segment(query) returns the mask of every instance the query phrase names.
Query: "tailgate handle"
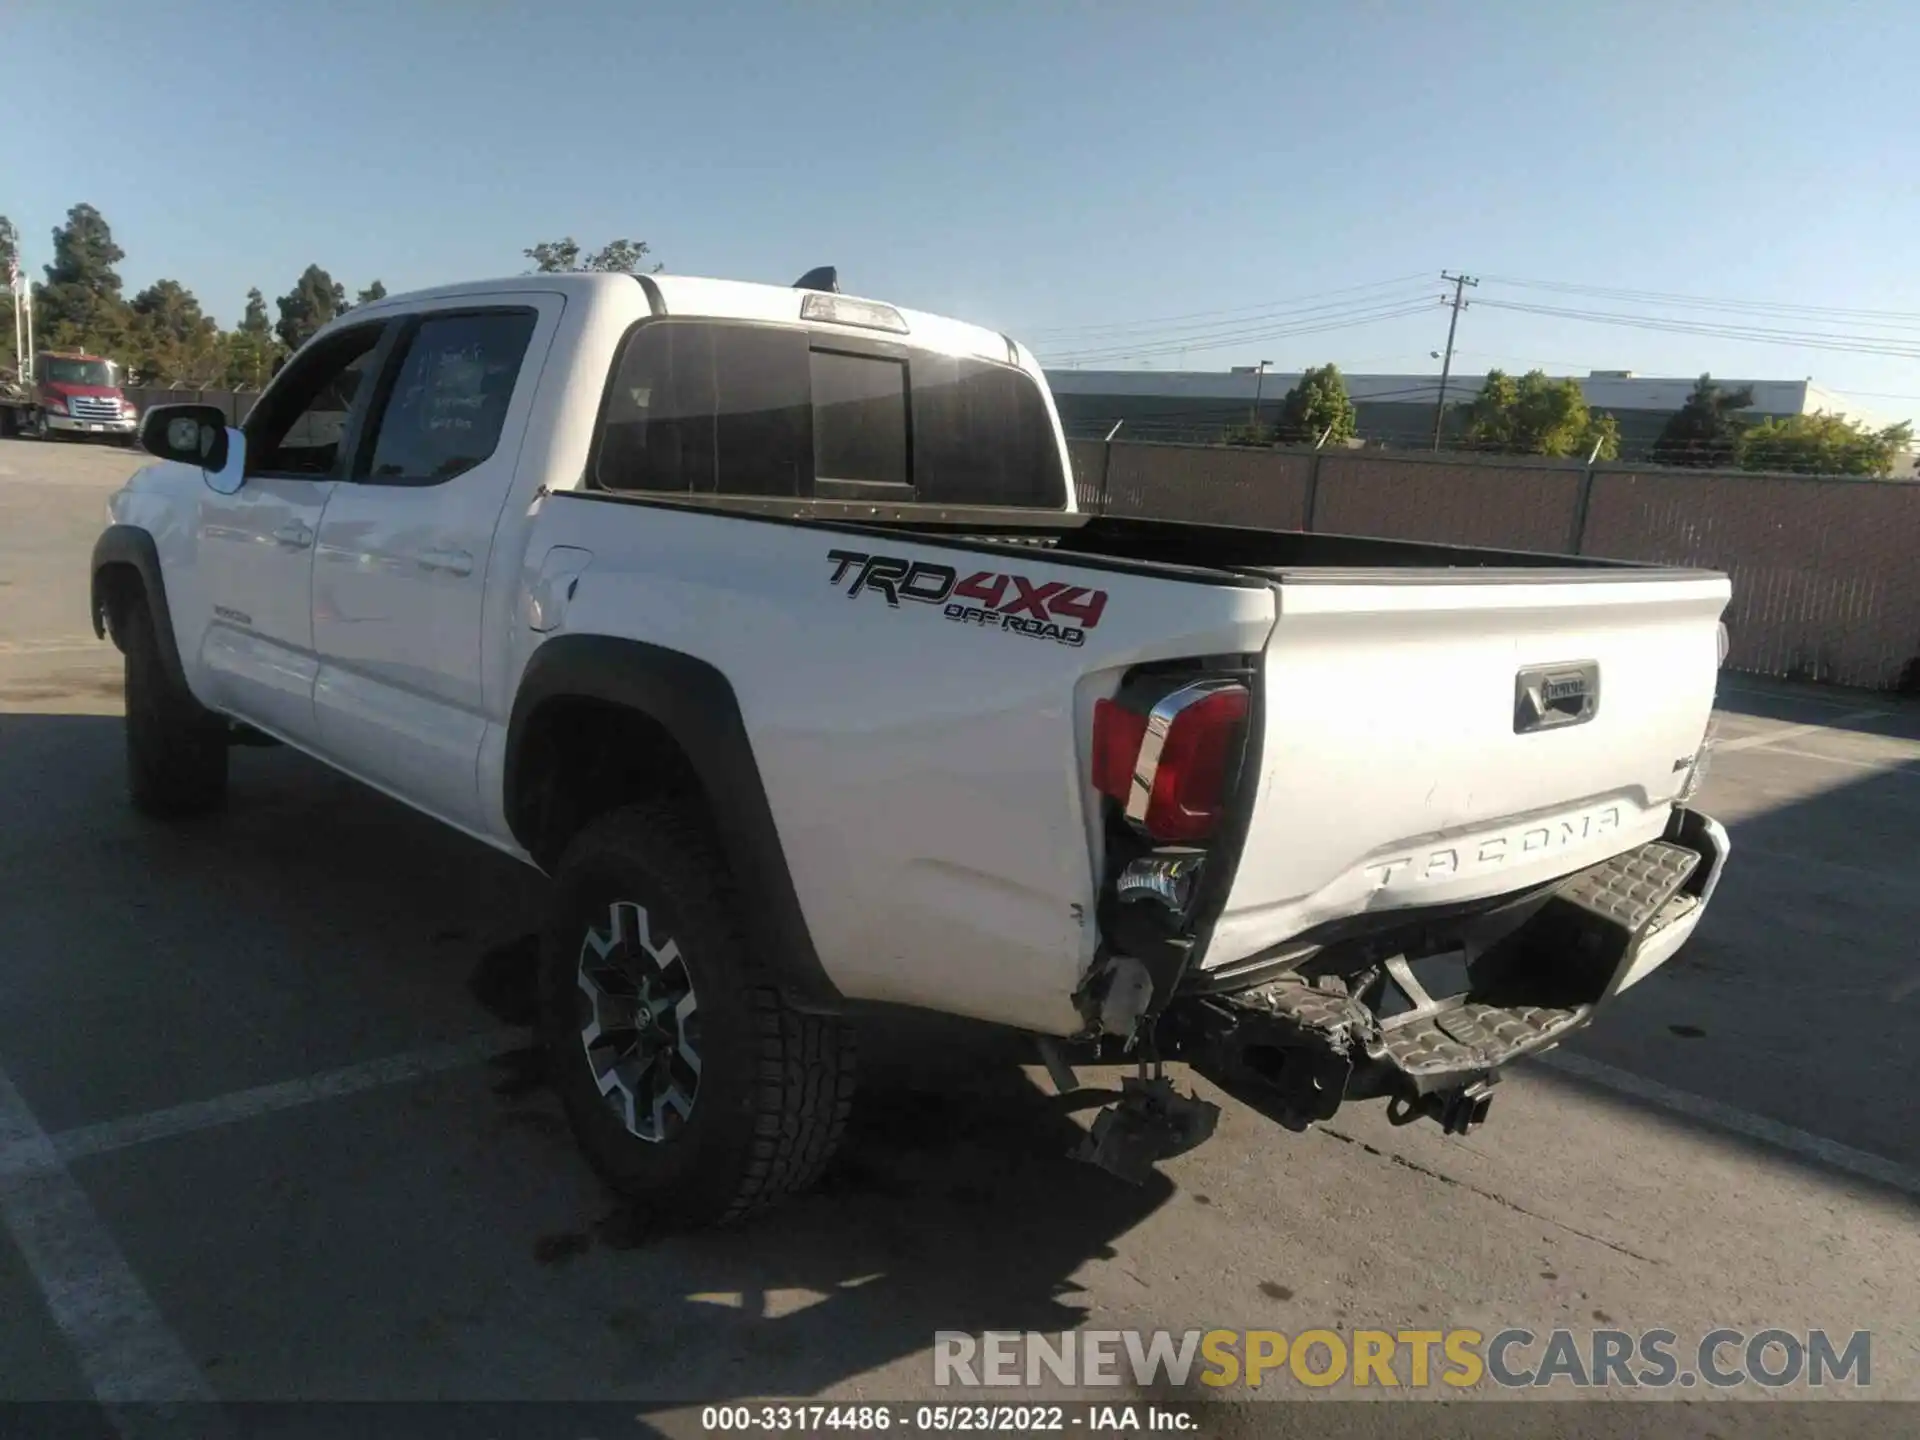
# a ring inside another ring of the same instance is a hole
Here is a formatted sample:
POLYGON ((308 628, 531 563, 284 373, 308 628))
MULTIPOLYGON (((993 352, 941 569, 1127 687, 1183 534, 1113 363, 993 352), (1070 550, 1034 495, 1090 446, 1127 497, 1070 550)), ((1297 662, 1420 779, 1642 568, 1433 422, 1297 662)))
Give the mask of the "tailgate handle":
POLYGON ((1515 682, 1514 733, 1522 734, 1586 723, 1597 713, 1600 695, 1600 678, 1598 662, 1586 661, 1530 667, 1518 671, 1515 682))

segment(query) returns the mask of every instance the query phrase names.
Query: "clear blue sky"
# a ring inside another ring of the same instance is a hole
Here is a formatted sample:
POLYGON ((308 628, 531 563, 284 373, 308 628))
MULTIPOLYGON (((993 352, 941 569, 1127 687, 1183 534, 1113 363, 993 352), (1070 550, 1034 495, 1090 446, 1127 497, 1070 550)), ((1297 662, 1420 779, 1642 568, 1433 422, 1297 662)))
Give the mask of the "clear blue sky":
MULTIPOLYGON (((1042 354, 1139 349, 1116 363, 1212 368, 1269 358, 1282 370, 1331 358, 1352 370, 1431 370, 1446 327, 1439 310, 1310 335, 1217 341, 1219 318, 1087 335, 1069 329, 1253 307, 1411 275, 1426 279, 1317 301, 1345 321, 1360 300, 1435 294, 1439 270, 1799 306, 1906 312, 1906 320, 1632 306, 1632 313, 1893 338, 1920 354, 1920 108, 1915 105, 1920 8, 1905 0, 1823 7, 1660 0, 1563 3, 1069 4, 1045 0, 774 4, 454 0, 182 0, 145 8, 98 0, 4 0, 0 33, 8 137, 0 209, 17 223, 36 276, 51 229, 76 200, 96 204, 114 227, 128 291, 170 275, 231 324, 251 284, 273 299, 313 260, 354 289, 379 276, 391 289, 522 270, 521 248, 545 237, 644 237, 671 270, 788 282, 813 264, 837 263, 846 288, 984 322, 1029 339, 1042 354)), ((1623 328, 1476 306, 1461 319, 1460 364, 1817 379, 1838 388, 1920 397, 1920 360, 1623 328)), ((1477 297, 1621 313, 1607 298, 1488 284, 1477 297)), ((1862 404, 1902 417, 1920 402, 1863 397, 1862 404)))

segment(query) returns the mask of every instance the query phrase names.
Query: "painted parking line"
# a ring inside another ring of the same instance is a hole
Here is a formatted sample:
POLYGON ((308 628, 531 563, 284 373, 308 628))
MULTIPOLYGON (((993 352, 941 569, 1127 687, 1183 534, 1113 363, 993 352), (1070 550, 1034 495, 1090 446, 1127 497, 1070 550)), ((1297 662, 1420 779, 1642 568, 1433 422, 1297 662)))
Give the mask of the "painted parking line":
POLYGON ((0 1069, 0 1224, 12 1239, 103 1413, 122 1440, 209 1440, 229 1430, 215 1405, 216 1395, 132 1269, 67 1166, 68 1162, 393 1084, 473 1064, 525 1042, 525 1031, 503 1029, 434 1047, 48 1136, 5 1072, 0 1069))
POLYGON ((502 1029, 441 1045, 155 1111, 78 1127, 50 1137, 45 1145, 0 1142, 0 1180, 145 1143, 222 1126, 471 1065, 526 1042, 526 1031, 502 1029))
POLYGON ((1822 762, 1880 774, 1899 779, 1920 779, 1920 773, 1903 767, 1912 762, 1902 759, 1879 762, 1864 761, 1846 757, 1826 755, 1789 746, 1783 746, 1768 750, 1769 754, 1822 762))
POLYGON ((1851 722, 1861 722, 1882 717, 1889 712, 1882 710, 1859 710, 1843 714, 1826 723, 1814 724, 1799 724, 1716 743, 1711 748, 1715 755, 1763 748, 1836 729, 1843 729, 1851 722))
POLYGON ((1894 1161, 1734 1107, 1569 1052, 1555 1051, 1537 1057, 1538 1064, 1575 1078, 1858 1177, 1867 1179, 1920 1198, 1920 1172, 1894 1161))
POLYGON ((168 1434, 206 1434, 213 1417, 203 1413, 193 1420, 147 1409, 116 1409, 212 1402, 214 1393, 120 1251, 87 1196, 60 1161, 53 1144, 5 1072, 0 1069, 0 1143, 7 1153, 35 1161, 0 1172, 0 1222, 12 1239, 92 1393, 124 1440, 168 1434))
POLYGON ((85 651, 112 651, 110 643, 90 635, 32 639, 0 640, 0 656, 51 654, 85 651))

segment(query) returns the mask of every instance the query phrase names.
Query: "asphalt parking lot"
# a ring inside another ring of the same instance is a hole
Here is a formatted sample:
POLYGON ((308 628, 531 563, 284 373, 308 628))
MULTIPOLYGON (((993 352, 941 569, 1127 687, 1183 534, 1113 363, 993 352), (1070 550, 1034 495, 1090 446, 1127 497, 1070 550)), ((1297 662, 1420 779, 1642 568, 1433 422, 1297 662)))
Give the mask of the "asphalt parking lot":
POLYGON ((1504 1082, 1486 1128, 1459 1140, 1355 1106, 1315 1133, 1287 1134, 1230 1101, 1216 1139, 1135 1190, 1064 1157, 1090 1112, 1063 1107, 1026 1051, 998 1036, 898 1016, 870 1033, 853 1136, 823 1191, 739 1233, 659 1238, 632 1221, 585 1168, 525 1057, 524 992, 512 942, 529 930, 543 882, 530 871, 284 750, 236 752, 233 810, 212 823, 165 831, 137 822, 123 803, 118 654, 89 633, 85 563, 108 496, 137 461, 124 451, 5 442, 0 459, 0 1400, 172 1399, 612 1399, 649 1407, 733 1397, 925 1398, 933 1332, 1070 1328, 1622 1328, 1871 1331, 1874 1397, 1920 1396, 1920 705, 1727 676, 1704 807, 1730 824, 1735 857, 1691 948, 1568 1048, 1504 1082))

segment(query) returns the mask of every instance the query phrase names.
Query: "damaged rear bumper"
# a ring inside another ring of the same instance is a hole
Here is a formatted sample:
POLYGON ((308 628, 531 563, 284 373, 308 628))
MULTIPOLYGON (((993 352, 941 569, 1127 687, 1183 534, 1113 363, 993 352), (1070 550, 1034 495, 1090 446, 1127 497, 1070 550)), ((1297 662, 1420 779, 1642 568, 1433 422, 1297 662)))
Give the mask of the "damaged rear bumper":
POLYGON ((1525 922, 1480 954, 1454 956, 1466 984, 1455 993, 1433 996, 1415 971, 1434 956, 1372 958, 1349 967, 1303 967, 1238 992, 1182 995, 1169 1006, 1158 1029, 1162 1055, 1180 1059, 1283 1125, 1298 1129, 1327 1118, 1347 1099, 1388 1098, 1393 1119, 1433 1118, 1453 1133, 1465 1133, 1486 1118, 1492 1087, 1504 1065, 1551 1047, 1592 1020, 1599 1007, 1670 959, 1693 932, 1719 880, 1729 848, 1725 829, 1703 814, 1677 810, 1663 837, 1569 876, 1544 895, 1525 922))

